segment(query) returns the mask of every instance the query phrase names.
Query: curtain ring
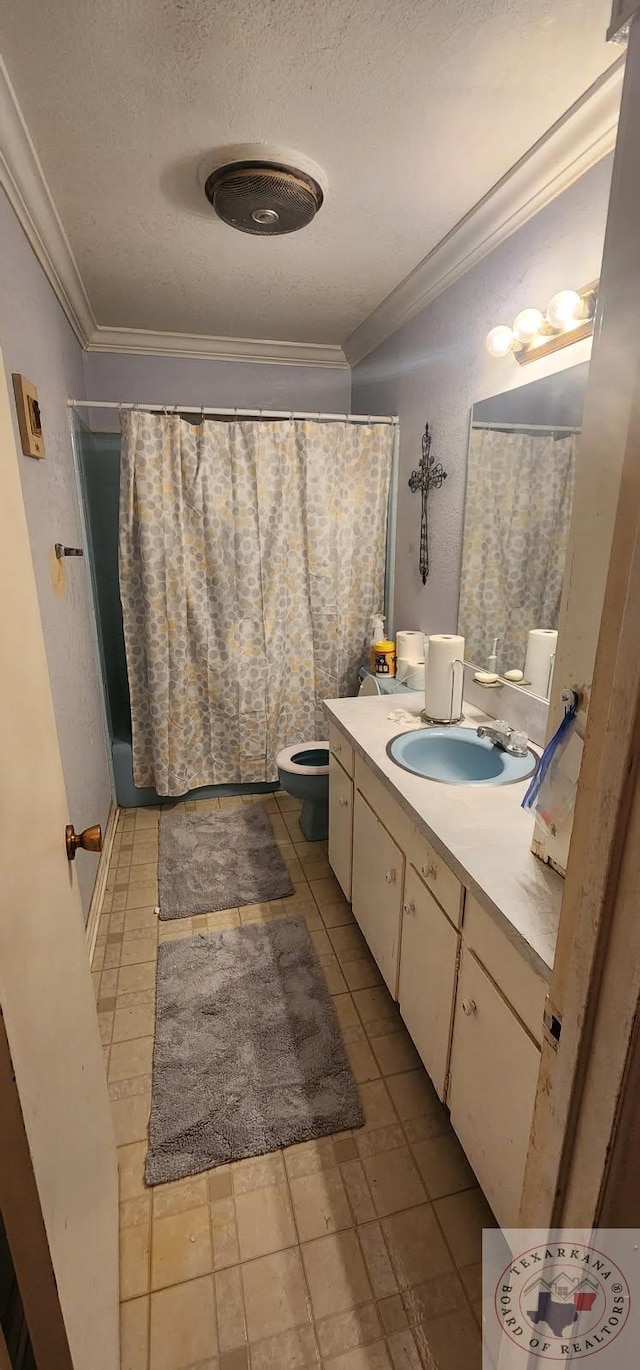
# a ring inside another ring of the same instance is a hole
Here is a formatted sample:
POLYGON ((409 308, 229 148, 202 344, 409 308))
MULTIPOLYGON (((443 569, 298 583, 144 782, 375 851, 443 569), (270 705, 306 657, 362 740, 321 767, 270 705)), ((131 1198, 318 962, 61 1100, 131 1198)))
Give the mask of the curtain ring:
POLYGON ((201 425, 204 421, 205 416, 204 411, 205 407, 201 405, 200 412, 200 423, 201 425))

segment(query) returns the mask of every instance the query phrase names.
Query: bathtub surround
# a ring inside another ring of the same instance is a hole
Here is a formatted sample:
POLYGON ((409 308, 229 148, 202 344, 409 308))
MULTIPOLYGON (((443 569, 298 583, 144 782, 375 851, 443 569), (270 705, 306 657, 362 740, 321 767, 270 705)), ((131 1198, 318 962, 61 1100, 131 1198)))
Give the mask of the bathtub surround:
MULTIPOLYGON (((54 542, 82 546, 81 529, 66 398, 72 393, 84 394, 83 353, 4 195, 0 192, 0 341, 7 373, 20 372, 38 387, 46 452, 44 461, 18 457, 69 811, 69 819, 79 831, 95 821, 106 827, 112 795, 101 707, 99 677, 86 569, 82 559, 67 562, 55 585, 52 576, 54 542)), ((97 868, 97 856, 80 851, 73 866, 87 919, 97 868)), ((18 423, 14 414, 19 452, 18 423)))
POLYGON ((197 427, 175 415, 133 411, 123 413, 120 497, 120 580, 132 715, 135 783, 168 795, 182 795, 192 788, 220 783, 272 781, 277 777, 276 756, 284 746, 321 735, 324 724, 323 699, 355 691, 372 616, 383 600, 387 510, 393 446, 393 425, 275 421, 204 421, 197 427))
POLYGON ((159 866, 160 919, 164 921, 188 917, 207 912, 262 903, 293 895, 293 886, 273 835, 268 815, 262 805, 255 804, 226 812, 184 813, 166 809, 160 817, 159 866))
POLYGON ((348 1129, 362 1127, 364 1119, 336 1014, 304 918, 284 918, 271 923, 233 927, 162 945, 158 958, 156 1024, 146 1179, 148 1184, 159 1184, 348 1129))

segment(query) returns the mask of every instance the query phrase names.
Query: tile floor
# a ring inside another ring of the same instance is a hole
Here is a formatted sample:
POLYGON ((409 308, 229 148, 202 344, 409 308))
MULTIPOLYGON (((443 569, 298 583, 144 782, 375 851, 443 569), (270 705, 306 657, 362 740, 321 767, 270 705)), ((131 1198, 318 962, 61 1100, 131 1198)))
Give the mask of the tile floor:
MULTIPOLYGON (((92 970, 118 1149, 120 1184, 122 1370, 421 1370, 475 1370, 480 1364, 480 1230, 494 1220, 330 869, 324 843, 307 844, 297 823, 298 802, 280 793, 264 800, 296 891, 285 900, 160 924, 154 910, 157 900, 158 810, 121 811, 92 970), (238 923, 282 917, 294 912, 305 917, 339 1016, 366 1117, 366 1127, 150 1189, 143 1180, 151 1086, 156 953, 159 942, 238 923)), ((227 799, 187 803, 189 811, 256 801, 227 799)))

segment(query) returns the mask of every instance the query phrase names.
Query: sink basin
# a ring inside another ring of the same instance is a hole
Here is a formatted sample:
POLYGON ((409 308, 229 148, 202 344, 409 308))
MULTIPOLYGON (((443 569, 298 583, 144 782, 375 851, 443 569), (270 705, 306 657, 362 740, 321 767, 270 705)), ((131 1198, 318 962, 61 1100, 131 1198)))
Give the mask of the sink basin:
POLYGON ((500 785, 521 781, 533 775, 537 766, 538 758, 529 748, 524 756, 516 756, 503 751, 487 738, 479 738, 475 730, 454 726, 440 727, 436 726, 403 733, 393 738, 387 745, 387 753, 396 764, 409 771, 425 778, 447 784, 500 785))

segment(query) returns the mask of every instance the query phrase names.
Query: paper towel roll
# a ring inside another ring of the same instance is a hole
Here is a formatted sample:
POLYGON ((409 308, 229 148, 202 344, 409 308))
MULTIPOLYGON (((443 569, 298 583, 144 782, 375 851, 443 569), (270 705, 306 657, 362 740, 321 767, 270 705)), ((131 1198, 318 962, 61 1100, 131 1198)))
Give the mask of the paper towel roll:
POLYGON ((410 663, 405 680, 406 685, 413 690, 420 691, 425 689, 425 661, 415 662, 410 663))
POLYGON ((441 721, 457 720, 462 712, 462 700, 464 673, 462 666, 454 666, 455 661, 464 661, 465 641, 462 636, 441 634, 428 637, 428 651, 426 660, 425 699, 425 713, 430 718, 441 721))
POLYGON ((544 629, 529 630, 524 672, 525 683, 533 693, 542 698, 548 698, 551 670, 551 658, 556 652, 558 634, 556 630, 544 629))
POLYGON ((396 652, 397 658, 403 658, 409 661, 418 662, 424 659, 424 649, 425 637, 424 633, 416 630, 404 630, 396 633, 396 652))

